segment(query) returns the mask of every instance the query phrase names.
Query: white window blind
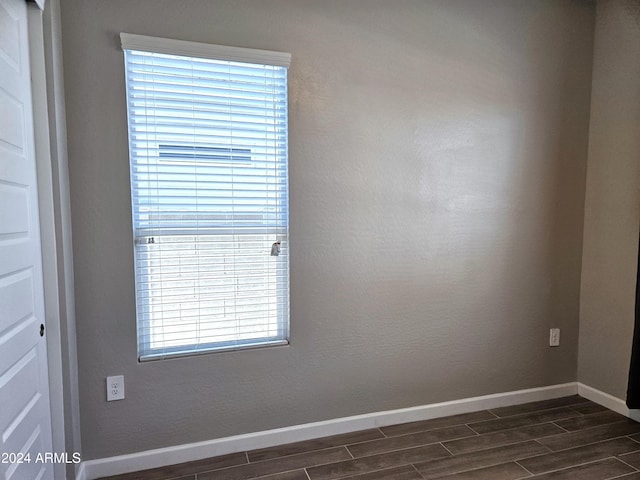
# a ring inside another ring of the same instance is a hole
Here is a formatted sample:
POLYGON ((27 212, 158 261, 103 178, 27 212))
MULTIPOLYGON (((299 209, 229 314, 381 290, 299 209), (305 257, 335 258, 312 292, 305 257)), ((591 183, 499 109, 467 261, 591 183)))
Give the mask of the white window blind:
POLYGON ((211 351, 287 343, 289 329, 288 195, 287 154, 287 80, 288 54, 210 45, 124 34, 120 35, 125 56, 132 196, 139 359, 143 360, 211 351))

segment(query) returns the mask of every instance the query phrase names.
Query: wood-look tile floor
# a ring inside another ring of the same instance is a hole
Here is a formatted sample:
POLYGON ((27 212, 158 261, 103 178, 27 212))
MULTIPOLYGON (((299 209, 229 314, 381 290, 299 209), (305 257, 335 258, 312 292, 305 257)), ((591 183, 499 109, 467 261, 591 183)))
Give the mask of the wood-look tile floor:
POLYGON ((449 480, 513 480, 526 478, 540 480, 604 480, 609 479, 640 480, 640 424, 577 396, 563 398, 378 428, 258 450, 238 453, 150 470, 109 477, 113 480, 327 480, 339 479, 360 480, 423 480, 439 478, 449 480))

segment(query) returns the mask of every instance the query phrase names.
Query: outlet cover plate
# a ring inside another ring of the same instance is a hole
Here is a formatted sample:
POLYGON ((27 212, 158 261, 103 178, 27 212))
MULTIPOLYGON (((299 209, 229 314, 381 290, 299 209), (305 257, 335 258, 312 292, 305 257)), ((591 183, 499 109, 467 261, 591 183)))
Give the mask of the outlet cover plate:
POLYGON ((124 379, 123 374, 118 376, 111 376, 106 378, 107 397, 107 401, 121 400, 125 398, 124 379))

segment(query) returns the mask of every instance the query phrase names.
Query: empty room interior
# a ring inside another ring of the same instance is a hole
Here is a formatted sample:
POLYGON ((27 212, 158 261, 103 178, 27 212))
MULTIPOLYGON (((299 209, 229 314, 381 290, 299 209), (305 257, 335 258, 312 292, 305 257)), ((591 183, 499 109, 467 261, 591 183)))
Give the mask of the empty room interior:
POLYGON ((640 0, 0 0, 0 43, 11 46, 24 27, 28 40, 19 55, 0 45, 0 60, 10 67, 27 51, 31 74, 32 132, 35 172, 27 236, 40 239, 41 267, 16 266, 22 212, 11 158, 20 150, 13 139, 8 79, 0 91, 0 199, 0 345, 0 446, 2 479, 172 479, 359 480, 571 478, 584 479, 640 479, 640 371, 640 331, 634 343, 640 214, 640 0), (20 285, 28 270, 36 294, 30 353, 18 353, 20 285), (57 454, 40 462, 20 462, 26 452, 57 454), (40 380, 27 386, 20 375, 40 380))

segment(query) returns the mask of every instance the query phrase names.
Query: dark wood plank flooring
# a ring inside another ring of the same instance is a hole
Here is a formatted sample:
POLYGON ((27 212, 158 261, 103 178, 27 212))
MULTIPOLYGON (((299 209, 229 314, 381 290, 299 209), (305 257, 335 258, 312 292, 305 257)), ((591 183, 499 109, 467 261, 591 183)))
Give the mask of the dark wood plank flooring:
POLYGON ((576 479, 583 480, 640 480, 640 424, 578 396, 568 397, 361 431, 235 454, 133 473, 108 477, 108 480, 289 480, 425 480, 439 478, 449 480, 515 480, 519 479, 554 480, 576 479))

